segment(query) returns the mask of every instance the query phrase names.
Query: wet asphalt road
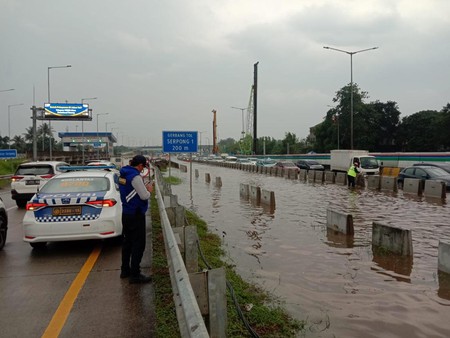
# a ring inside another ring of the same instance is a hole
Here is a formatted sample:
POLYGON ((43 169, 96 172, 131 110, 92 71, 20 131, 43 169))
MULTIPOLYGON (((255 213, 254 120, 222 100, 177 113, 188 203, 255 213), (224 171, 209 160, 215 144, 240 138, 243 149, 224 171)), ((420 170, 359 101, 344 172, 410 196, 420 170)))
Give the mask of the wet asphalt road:
MULTIPOLYGON (((33 337, 54 336, 53 332, 59 332, 59 337, 149 337, 153 335, 154 325, 154 290, 152 284, 140 285, 131 285, 125 280, 119 279, 121 248, 119 243, 112 241, 83 241, 52 243, 43 251, 33 250, 29 244, 22 241, 22 221, 25 211, 17 208, 10 196, 9 187, 0 189, 0 195, 8 209, 9 227, 6 245, 0 253, 0 337, 33 337), (74 281, 84 280, 79 287, 79 292, 74 292, 74 281), (94 262, 91 270, 83 268, 87 262, 94 262)), ((151 261, 151 224, 147 224, 147 246, 141 266, 144 273, 149 274, 151 261)))

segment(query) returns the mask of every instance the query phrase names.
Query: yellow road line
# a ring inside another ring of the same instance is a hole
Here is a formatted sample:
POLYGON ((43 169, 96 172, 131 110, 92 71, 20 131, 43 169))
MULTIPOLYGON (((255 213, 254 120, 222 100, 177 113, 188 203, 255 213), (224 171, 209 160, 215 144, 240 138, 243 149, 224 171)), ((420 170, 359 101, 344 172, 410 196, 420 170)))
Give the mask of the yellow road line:
POLYGON ((88 276, 100 254, 101 250, 101 245, 97 245, 91 253, 87 260, 66 293, 58 308, 52 318, 47 328, 42 336, 42 338, 58 337, 66 321, 76 299, 88 276))

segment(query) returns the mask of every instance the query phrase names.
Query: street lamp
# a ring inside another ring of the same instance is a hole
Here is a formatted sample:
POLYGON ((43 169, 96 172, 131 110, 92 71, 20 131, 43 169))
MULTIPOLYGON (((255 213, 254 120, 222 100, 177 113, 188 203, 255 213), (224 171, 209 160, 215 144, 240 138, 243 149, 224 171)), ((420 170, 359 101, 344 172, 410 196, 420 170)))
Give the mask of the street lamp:
POLYGON ((199 141, 200 141, 199 145, 200 153, 200 157, 202 154, 202 134, 207 131, 199 131, 200 136, 199 141))
POLYGON ((116 123, 113 121, 110 122, 105 122, 105 130, 107 133, 108 129, 108 125, 116 123))
POLYGON ((24 104, 22 103, 18 104, 8 105, 8 146, 9 150, 11 147, 10 142, 11 144, 10 131, 10 108, 16 106, 20 106, 24 104))
POLYGON ((14 89, 7 89, 5 90, 0 90, 0 92, 4 92, 16 90, 14 89))
POLYGON ((241 110, 242 114, 242 139, 243 139, 245 135, 244 122, 244 110, 248 109, 247 108, 243 108, 235 107, 232 106, 231 108, 241 110))
POLYGON ((351 75, 350 96, 350 104, 351 130, 351 140, 350 142, 351 146, 352 151, 353 149, 353 98, 353 78, 352 61, 353 55, 359 53, 372 50, 378 49, 378 47, 374 47, 351 52, 326 46, 322 48, 341 52, 350 55, 350 65, 351 75))
MULTIPOLYGON (((82 120, 82 163, 84 166, 85 156, 85 147, 84 128, 84 120, 82 120)), ((82 105, 86 100, 94 100, 98 98, 96 97, 92 97, 88 98, 82 98, 81 101, 82 105)))
MULTIPOLYGON (((97 124, 96 122, 97 132, 97 141, 99 141, 99 136, 98 121, 98 117, 101 115, 109 115, 109 113, 97 113, 96 116, 96 120, 97 124)), ((96 159, 101 159, 99 158, 100 156, 100 150, 99 148, 101 147, 97 147, 97 156, 98 158, 96 159)))
MULTIPOLYGON (((48 81, 48 101, 49 105, 51 103, 50 94, 50 71, 51 69, 64 68, 69 68, 72 66, 70 65, 67 65, 63 66, 54 66, 48 67, 48 73, 47 71, 48 81)), ((49 128, 50 136, 49 155, 51 161, 52 159, 52 135, 51 124, 51 120, 49 120, 49 128)))

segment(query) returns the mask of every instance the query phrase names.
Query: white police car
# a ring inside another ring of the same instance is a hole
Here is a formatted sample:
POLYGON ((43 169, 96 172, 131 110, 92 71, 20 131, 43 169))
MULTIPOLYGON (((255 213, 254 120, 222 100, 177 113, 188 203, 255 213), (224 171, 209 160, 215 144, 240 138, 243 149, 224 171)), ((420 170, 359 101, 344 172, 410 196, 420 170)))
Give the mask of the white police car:
POLYGON ((121 220, 122 208, 118 186, 118 178, 115 173, 98 167, 93 170, 86 170, 86 167, 71 167, 70 170, 84 170, 82 171, 72 171, 60 174, 47 182, 32 198, 26 205, 26 211, 23 221, 24 242, 29 242, 33 248, 45 247, 47 242, 96 239, 102 239, 121 236, 122 232, 122 225, 121 220))

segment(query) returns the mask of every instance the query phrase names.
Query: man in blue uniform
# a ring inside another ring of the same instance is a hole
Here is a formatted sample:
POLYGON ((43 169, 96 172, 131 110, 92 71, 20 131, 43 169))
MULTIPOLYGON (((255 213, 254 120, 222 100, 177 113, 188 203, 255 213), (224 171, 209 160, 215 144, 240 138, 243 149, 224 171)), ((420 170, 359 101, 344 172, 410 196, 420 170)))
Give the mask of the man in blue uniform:
POLYGON ((140 270, 140 264, 146 244, 146 229, 145 214, 148 208, 148 201, 151 195, 152 189, 152 184, 145 185, 140 173, 146 166, 147 162, 145 157, 141 155, 137 155, 129 162, 131 163, 120 170, 119 186, 123 210, 122 216, 123 234, 121 275, 120 278, 125 278, 129 277, 129 284, 140 283, 147 283, 151 281, 151 277, 143 275, 140 270))

